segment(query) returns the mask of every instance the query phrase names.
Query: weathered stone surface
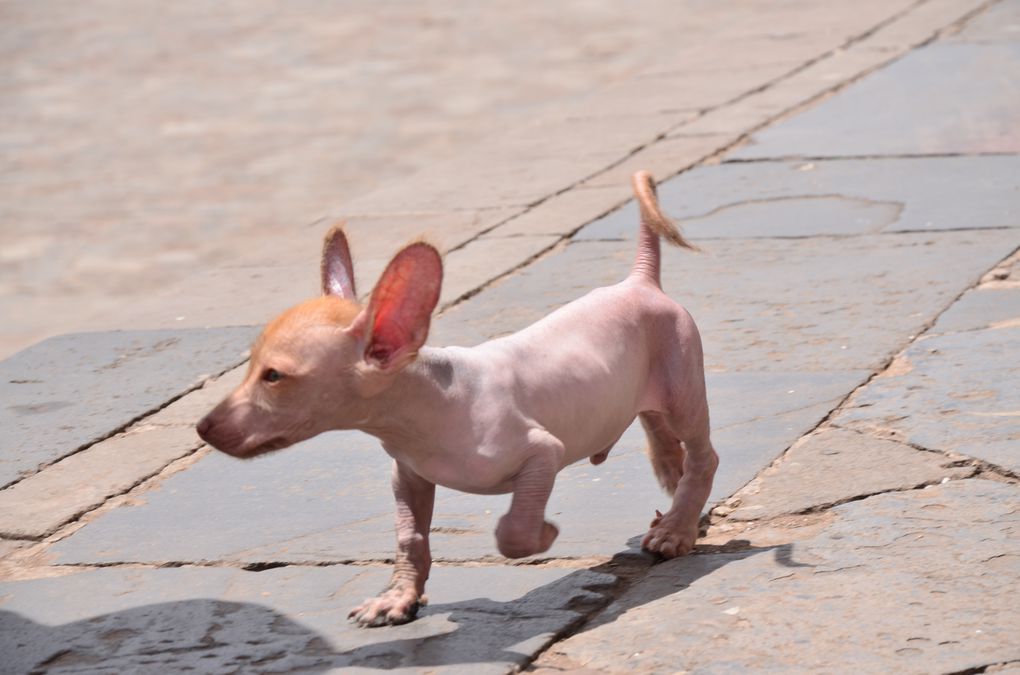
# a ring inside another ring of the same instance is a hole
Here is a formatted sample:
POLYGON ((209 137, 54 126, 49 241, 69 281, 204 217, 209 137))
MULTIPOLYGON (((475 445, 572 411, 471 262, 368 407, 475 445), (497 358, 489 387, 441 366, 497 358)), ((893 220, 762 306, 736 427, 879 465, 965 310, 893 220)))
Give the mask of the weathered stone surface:
POLYGON ((501 275, 509 272, 540 253, 553 247, 560 238, 556 236, 524 236, 500 238, 480 238, 445 256, 443 263, 443 283, 439 302, 442 307, 479 288, 501 275))
MULTIPOLYGON (((701 330, 708 369, 719 371, 851 370, 877 367, 901 348, 906 338, 921 331, 928 320, 1015 246, 1016 232, 999 230, 929 234, 875 235, 845 238, 725 240, 704 243, 707 250, 702 256, 666 247, 662 273, 664 290, 691 311, 701 330)), ((544 258, 487 289, 472 302, 451 310, 432 332, 432 343, 469 345, 518 330, 591 289, 623 280, 631 268, 635 247, 633 241, 572 243, 564 252, 544 258)))
POLYGON ((585 181, 584 186, 602 187, 617 185, 629 185, 632 174, 640 170, 648 170, 659 180, 663 180, 708 158, 735 141, 735 136, 724 134, 672 135, 650 144, 617 165, 585 181))
POLYGON ((950 451, 978 458, 1020 474, 1020 389, 1016 386, 1020 373, 1020 326, 1004 328, 949 334, 916 341, 900 356, 893 368, 870 382, 833 421, 839 425, 894 434, 897 439, 942 451, 950 451))
POLYGON ((1009 74, 1020 66, 1020 43, 946 43, 926 46, 860 81, 839 95, 784 123, 755 135, 748 144, 731 155, 741 159, 769 158, 789 156, 832 157, 890 154, 1020 152, 1020 138, 1014 121, 1020 116, 1020 88, 1009 74))
MULTIPOLYGON (((1017 227, 1020 223, 1015 192, 1020 186, 1020 156, 990 157, 910 158, 732 163, 696 168, 658 186, 663 210, 680 220, 685 233, 694 241, 722 238, 827 236, 909 231, 1017 227)), ((636 229, 637 208, 633 203, 591 224, 578 234, 577 239, 631 239, 636 229)))
POLYGON ((205 673, 256 672, 322 672, 336 668, 399 669, 443 668, 444 672, 503 673, 526 662, 558 633, 579 619, 584 609, 603 601, 599 591, 615 582, 612 575, 583 570, 526 568, 433 568, 431 604, 421 611, 419 621, 403 626, 376 630, 356 628, 345 620, 349 609, 384 586, 389 572, 379 568, 335 566, 324 568, 287 567, 253 573, 231 568, 99 569, 53 578, 0 584, 0 644, 5 672, 25 673, 41 668, 51 672, 175 672, 190 668, 205 673))
POLYGON ((11 554, 27 546, 30 542, 23 540, 0 539, 0 560, 11 554))
POLYGON ((984 329, 992 327, 1002 327, 1020 325, 1020 288, 979 288, 970 290, 940 316, 929 332, 935 334, 984 329))
POLYGON ((248 363, 244 363, 207 382, 200 388, 191 392, 144 419, 139 425, 143 428, 166 426, 182 426, 193 428, 198 421, 242 382, 248 369, 248 363))
POLYGON ((597 618, 597 625, 554 646, 550 655, 572 665, 608 671, 675 672, 952 672, 1020 659, 1020 649, 1015 638, 1018 627, 1013 594, 1003 591, 1020 570, 1020 515, 1015 508, 1020 492, 1018 485, 971 479, 920 490, 878 496, 834 508, 835 522, 811 539, 775 546, 758 546, 732 553, 697 555, 659 565, 597 618))
POLYGON ((203 444, 191 427, 148 427, 117 435, 61 460, 44 470, 0 491, 0 535, 9 537, 40 538, 101 503, 110 496, 124 492, 145 478, 157 473, 173 460, 190 453, 203 444))
MULTIPOLYGON (((390 461, 374 439, 361 433, 335 433, 318 437, 292 449, 244 463, 216 453, 133 500, 133 506, 113 510, 52 547, 60 563, 231 560, 247 562, 288 561, 328 561, 388 558, 394 550, 393 503, 388 487, 390 461)), ((725 373, 708 376, 715 429, 713 440, 722 458, 711 499, 714 504, 746 483, 779 452, 820 421, 844 395, 867 376, 864 371, 824 373, 725 373)), ((549 517, 561 526, 561 534, 550 554, 565 557, 607 556, 627 547, 634 536, 643 534, 656 509, 668 507, 668 499, 657 485, 643 451, 645 438, 637 423, 625 433, 605 463, 595 468, 584 461, 560 473, 548 509, 549 517)), ((508 509, 508 496, 475 496, 439 489, 435 511, 433 553, 439 559, 463 559, 497 555, 493 535, 497 520, 508 509)))
POLYGON ((987 10, 989 4, 980 0, 931 0, 915 7, 915 11, 911 11, 881 27, 861 42, 876 50, 897 50, 906 47, 916 47, 921 46, 944 33, 956 30, 976 14, 980 16, 983 10, 987 10))
POLYGON ((726 517, 734 521, 764 519, 786 514, 795 514, 886 491, 911 489, 919 486, 972 475, 977 469, 970 466, 955 466, 953 461, 939 454, 920 451, 900 443, 877 439, 851 431, 829 428, 808 436, 789 450, 776 465, 768 468, 735 495, 736 509, 726 517))
POLYGON ((501 225, 485 236, 490 237, 501 237, 525 235, 567 235, 587 223, 606 214, 621 205, 632 196, 629 180, 625 182, 600 188, 575 188, 554 196, 535 207, 501 225))
POLYGON ((121 428, 131 420, 162 405, 201 381, 241 361, 256 330, 250 327, 94 333, 74 334, 51 338, 0 363, 0 390, 5 405, 0 410, 0 426, 4 431, 0 447, 0 486, 6 485, 29 473, 121 428))
POLYGON ((948 38, 947 42, 970 42, 975 43, 998 42, 1017 42, 1020 31, 1020 3, 1008 0, 1003 2, 998 2, 972 20, 957 34, 948 38))

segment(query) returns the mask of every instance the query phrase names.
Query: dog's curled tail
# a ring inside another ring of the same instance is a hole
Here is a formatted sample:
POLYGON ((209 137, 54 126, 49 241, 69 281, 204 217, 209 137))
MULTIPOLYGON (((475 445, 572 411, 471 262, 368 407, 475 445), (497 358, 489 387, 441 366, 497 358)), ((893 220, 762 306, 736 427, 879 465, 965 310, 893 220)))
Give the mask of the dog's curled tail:
POLYGON ((660 265, 661 257, 659 238, 664 238, 673 245, 696 251, 701 250, 684 238, 675 222, 663 214, 659 206, 654 179, 649 171, 641 170, 632 175, 632 187, 640 209, 640 226, 637 256, 630 276, 640 276, 660 284, 660 265))

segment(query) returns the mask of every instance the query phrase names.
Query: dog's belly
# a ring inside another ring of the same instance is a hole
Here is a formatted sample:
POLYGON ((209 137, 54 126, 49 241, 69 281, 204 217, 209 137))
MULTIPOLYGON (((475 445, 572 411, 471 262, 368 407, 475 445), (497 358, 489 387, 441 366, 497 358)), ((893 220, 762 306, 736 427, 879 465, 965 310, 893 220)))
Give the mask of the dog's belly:
POLYGON ((581 460, 587 459, 596 455, 607 455, 616 444, 636 417, 636 413, 627 417, 625 421, 620 421, 605 428, 590 438, 585 438, 583 442, 573 441, 569 439, 560 439, 564 442, 565 448, 564 457, 561 468, 581 460))

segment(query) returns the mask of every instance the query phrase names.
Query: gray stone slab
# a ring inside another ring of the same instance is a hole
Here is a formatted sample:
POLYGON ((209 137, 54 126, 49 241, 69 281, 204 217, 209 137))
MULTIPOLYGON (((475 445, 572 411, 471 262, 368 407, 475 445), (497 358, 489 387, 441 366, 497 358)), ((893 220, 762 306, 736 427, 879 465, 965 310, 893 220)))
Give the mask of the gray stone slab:
POLYGON ((910 346, 899 358, 895 367, 870 382, 833 421, 840 425, 892 434, 898 439, 936 450, 954 452, 975 457, 1020 474, 1020 364, 1020 326, 949 334, 918 341, 910 346))
POLYGON ((126 423, 166 403, 210 375, 239 363, 258 329, 251 327, 204 329, 82 333, 53 337, 0 362, 0 426, 4 431, 0 446, 0 487, 10 483, 123 427, 126 423))
POLYGON ((790 449, 779 462, 765 470, 731 500, 735 509, 730 514, 728 508, 722 507, 716 512, 732 521, 765 519, 787 514, 803 513, 866 496, 894 490, 903 490, 973 475, 977 469, 972 466, 956 466, 954 461, 941 454, 921 451, 904 444, 875 438, 851 431, 829 428, 811 435, 790 449))
POLYGON ((193 428, 171 427, 150 427, 114 436, 62 460, 0 492, 0 536, 39 539, 102 503, 109 497, 125 492, 145 479, 156 474, 172 461, 197 449, 202 443, 193 428))
POLYGON ((904 58, 872 74, 814 108, 753 136, 749 143, 732 154, 737 159, 770 158, 788 156, 833 157, 890 154, 1020 152, 1016 121, 1020 116, 1020 86, 1015 75, 1020 65, 1020 42, 962 43, 936 43, 908 53, 904 58))
POLYGON ((659 565, 602 613, 592 627, 557 644, 545 655, 563 668, 590 668, 602 671, 719 673, 766 672, 981 672, 976 668, 1020 659, 1015 595, 1004 591, 1020 570, 1020 540, 1015 535, 1020 519, 1016 506, 1020 486, 972 479, 919 490, 883 495, 834 508, 835 521, 817 535, 801 541, 728 553, 692 556, 659 565))
POLYGON ((939 317, 930 332, 935 334, 983 329, 994 326, 1001 326, 1020 323, 1020 288, 979 288, 970 290, 939 317))
MULTIPOLYGON (((706 253, 698 255, 668 247, 664 250, 663 285, 667 293, 690 310, 701 330, 709 371, 812 371, 878 368, 959 294, 1016 247, 1018 234, 1012 230, 866 235, 847 238, 721 240, 705 243, 706 253)), ((630 271, 635 249, 634 241, 574 243, 559 255, 545 257, 447 314, 433 333, 434 344, 473 344, 522 328, 594 287, 618 282, 630 271)))
MULTIPOLYGON (((227 560, 247 562, 377 560, 393 556, 393 502, 388 486, 390 460, 371 437, 355 432, 324 435, 291 449, 245 463, 216 453, 186 471, 167 478, 159 487, 92 522, 51 549, 60 563, 153 562, 227 560)), ((826 373, 727 373, 708 376, 715 423, 714 441, 722 457, 711 500, 712 504, 732 494, 799 437, 818 423, 867 373, 862 371, 826 373)), ((561 535, 550 554, 565 557, 607 556, 627 547, 634 537, 643 533, 655 510, 669 506, 644 456, 644 434, 636 423, 625 433, 605 464, 595 467, 583 461, 561 473, 548 508, 549 517, 561 526, 561 535)), ((437 559, 465 559, 496 556, 493 534, 498 517, 508 508, 509 496, 468 496, 443 489, 438 490, 432 552, 437 559)))
POLYGON ((584 609, 605 602, 599 592, 616 581, 613 576, 587 570, 488 567, 480 568, 435 567, 431 581, 433 603, 422 610, 418 622, 384 629, 361 629, 346 622, 348 610, 383 587, 389 572, 381 568, 337 566, 278 568, 256 573, 227 568, 97 569, 59 577, 0 584, 0 650, 4 655, 4 672, 176 672, 229 673, 324 672, 334 669, 434 670, 469 673, 504 673, 524 664, 560 632, 580 619, 584 609))
MULTIPOLYGON (((680 220, 685 233, 695 242, 718 238, 831 236, 887 232, 1008 227, 1020 227, 1020 156, 991 156, 983 157, 898 158, 732 163, 699 167, 660 184, 659 197, 665 211, 680 220)), ((639 218, 634 201, 582 229, 576 239, 632 239, 639 218)))
POLYGON ((1015 0, 1006 0, 995 4, 972 20, 957 34, 948 38, 947 42, 965 42, 969 43, 992 42, 1020 42, 1020 3, 1015 0))

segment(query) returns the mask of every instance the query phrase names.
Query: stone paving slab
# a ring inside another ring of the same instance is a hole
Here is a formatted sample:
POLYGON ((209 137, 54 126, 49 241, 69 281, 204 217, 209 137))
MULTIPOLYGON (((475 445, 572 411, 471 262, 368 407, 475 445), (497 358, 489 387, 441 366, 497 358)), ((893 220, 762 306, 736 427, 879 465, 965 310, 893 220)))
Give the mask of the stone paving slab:
POLYGON ((430 590, 433 601, 413 624, 370 631, 347 624, 347 612, 365 597, 375 594, 388 580, 388 570, 372 567, 282 567, 256 573, 228 568, 186 568, 164 569, 114 568, 87 570, 61 577, 0 583, 0 650, 4 655, 4 672, 179 672, 188 668, 204 673, 261 672, 299 672, 409 670, 442 666, 444 672, 503 673, 526 662, 556 635, 580 619, 586 609, 604 602, 599 592, 615 583, 615 577, 595 571, 528 567, 434 568, 430 590))
POLYGON ((581 225, 600 217, 620 206, 633 196, 628 182, 605 187, 595 188, 574 189, 561 193, 494 229, 487 237, 505 237, 525 235, 546 235, 553 234, 563 236, 569 234, 581 225))
POLYGON ((195 451, 202 443, 192 427, 151 427, 114 436, 72 455, 0 492, 0 536, 39 539, 83 513, 101 504, 110 497, 125 492, 146 478, 156 474, 172 461, 195 451))
POLYGON ((791 156, 818 157, 841 157, 871 155, 1020 152, 1020 138, 1014 121, 1020 117, 1020 86, 1012 75, 1020 65, 1020 43, 958 43, 936 43, 911 52, 904 58, 854 84, 845 91, 785 123, 762 131, 730 156, 737 159, 755 159, 791 156))
POLYGON ((1020 475, 1020 389, 1015 385, 1020 377, 1020 326, 934 336, 914 343, 899 358, 892 368, 855 395, 849 404, 833 421, 837 425, 891 434, 899 440, 939 451, 949 451, 978 458, 1020 475))
POLYGON ((937 319, 930 332, 935 334, 985 329, 995 327, 1002 327, 1020 324, 1020 289, 994 288, 984 288, 980 287, 969 291, 937 319))
MULTIPOLYGON (((812 161, 740 162, 700 167, 660 184, 658 190, 663 209, 681 222, 685 234, 695 241, 722 238, 831 236, 891 232, 1014 227, 1020 227, 1020 156, 996 156, 992 157, 894 158, 812 161)), ((638 216, 635 204, 631 202, 581 230, 576 239, 632 239, 638 216)))
POLYGON ((880 492, 911 489, 920 486, 973 475, 976 470, 974 466, 959 466, 944 455, 921 451, 900 443, 875 438, 851 431, 828 428, 810 435, 795 445, 773 466, 768 468, 732 498, 733 512, 725 505, 715 511, 730 521, 755 520, 773 518, 780 515, 803 513, 880 492))
POLYGON ((1019 486, 971 478, 915 491, 887 494, 835 507, 831 524, 809 539, 774 545, 754 545, 736 552, 696 555, 658 565, 599 616, 594 626, 555 645, 541 660, 563 668, 589 668, 593 672, 639 671, 652 673, 825 672, 965 672, 991 664, 1020 660, 1014 595, 1004 591, 1020 565, 1020 515, 1016 508, 1019 486))
MULTIPOLYGON (((393 555, 393 500, 388 488, 390 460, 372 438, 356 432, 333 432, 290 449, 245 463, 214 452, 186 471, 165 479, 157 488, 132 498, 132 505, 110 511, 50 548, 59 563, 147 562, 229 560, 249 562, 377 560, 393 555)), ((730 373, 710 375, 709 388, 715 423, 714 441, 723 458, 710 501, 722 500, 747 482, 780 451, 819 422, 866 375, 866 371, 826 373, 730 373)), ((627 547, 632 538, 643 533, 655 510, 669 504, 654 478, 644 453, 644 434, 636 423, 625 433, 606 462, 596 468, 583 461, 560 474, 547 512, 561 526, 561 536, 549 555, 564 557, 608 556, 627 547)), ((432 553, 439 559, 463 559, 495 556, 493 533, 498 518, 507 509, 509 496, 487 497, 461 494, 440 488, 437 499, 432 553)))
POLYGON ((1020 37, 1020 3, 1015 0, 1005 0, 993 4, 987 11, 983 12, 967 24, 965 28, 955 35, 946 38, 946 42, 966 42, 973 43, 998 42, 1017 42, 1020 37))
MULTIPOLYGON (((754 87, 771 79, 772 71, 747 79, 747 53, 769 53, 755 61, 794 68, 913 5, 907 0, 866 0, 820 12, 807 0, 762 9, 650 0, 637 9, 602 0, 582 6, 544 7, 502 2, 470 6, 446 0, 410 11, 364 2, 337 9, 323 5, 277 16, 272 3, 257 0, 244 12, 185 1, 174 14, 161 16, 142 6, 126 11, 116 2, 86 9, 16 2, 5 11, 4 54, 15 67, 2 82, 0 141, 5 149, 4 215, 4 287, 13 289, 0 308, 11 324, 0 337, 2 354, 53 332, 77 330, 83 320, 119 323, 126 307, 145 307, 152 293, 225 261, 225 251, 286 244, 294 228, 368 191, 430 166, 535 117, 564 117, 564 102, 648 70, 698 73, 715 88, 736 80, 754 87), (216 52, 224 58, 196 67, 195 54, 216 52), (129 92, 130 106, 97 105, 129 92), (140 71, 146 73, 145 93, 136 88, 140 71), (584 39, 563 41, 573 30, 584 39), (62 43, 60 55, 47 46, 62 43)), ((688 90, 671 92, 683 105, 697 107, 698 78, 691 79, 688 90)))
POLYGON ((251 326, 211 329, 135 331, 71 334, 46 340, 0 363, 0 395, 5 403, 0 411, 0 426, 5 430, 0 446, 0 486, 7 485, 25 475, 123 427, 128 422, 167 403, 191 387, 241 361, 257 330, 251 326))
MULTIPOLYGON (((815 371, 878 368, 960 293, 1015 247, 1018 234, 1009 230, 877 235, 843 238, 724 240, 705 242, 706 254, 696 255, 667 247, 662 272, 664 290, 692 313, 702 332, 707 366, 712 371, 815 371)), ((631 241, 586 242, 569 245, 562 253, 542 258, 449 312, 431 334, 432 343, 470 345, 518 330, 593 288, 618 282, 629 273, 636 245, 631 241)))

